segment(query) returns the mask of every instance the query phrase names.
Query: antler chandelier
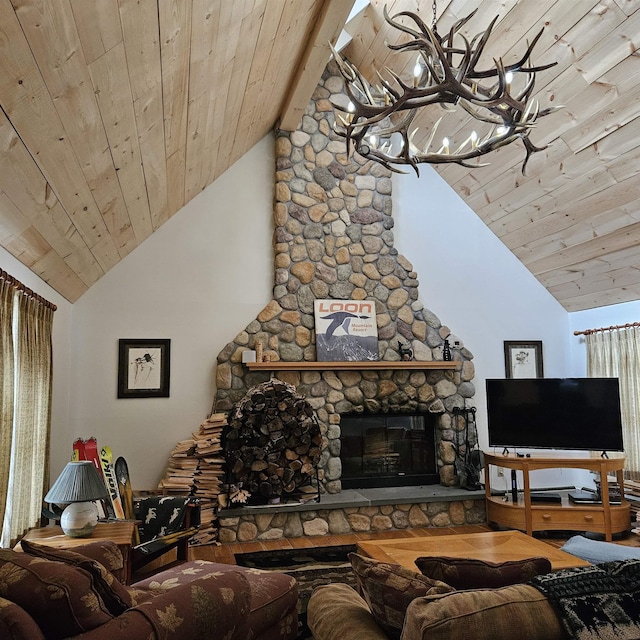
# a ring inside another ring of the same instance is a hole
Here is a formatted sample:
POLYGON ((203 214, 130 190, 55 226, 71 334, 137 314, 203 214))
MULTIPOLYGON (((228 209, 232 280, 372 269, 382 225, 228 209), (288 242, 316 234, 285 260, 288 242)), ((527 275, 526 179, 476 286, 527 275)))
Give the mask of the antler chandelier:
POLYGON ((540 109, 537 101, 532 98, 536 73, 554 66, 555 62, 542 66, 530 66, 530 56, 544 29, 539 31, 518 62, 505 66, 499 58, 492 69, 477 70, 478 64, 498 17, 494 18, 487 29, 469 41, 460 31, 476 12, 455 23, 446 36, 439 36, 436 27, 436 6, 433 2, 433 24, 430 29, 417 14, 405 10, 391 17, 384 6, 384 17, 389 24, 411 38, 406 43, 386 45, 395 52, 418 52, 412 80, 407 83, 395 72, 386 67, 389 80, 377 71, 380 86, 372 87, 358 69, 332 48, 350 101, 348 106, 336 104, 336 133, 346 139, 348 151, 353 147, 363 157, 375 160, 393 171, 402 172, 396 165, 411 165, 419 176, 418 163, 457 163, 466 167, 479 167, 487 164, 468 162, 518 140, 523 142, 526 154, 522 166, 523 175, 530 156, 546 147, 536 147, 528 137, 536 121, 560 107, 540 109), (460 108, 473 118, 478 129, 465 134, 458 130, 441 138, 438 132, 444 117, 437 118, 420 149, 414 142, 418 130, 415 121, 421 111, 430 107, 450 112, 460 108), (398 22, 399 17, 408 17, 411 26, 398 22), (454 142, 454 135, 465 139, 454 142))

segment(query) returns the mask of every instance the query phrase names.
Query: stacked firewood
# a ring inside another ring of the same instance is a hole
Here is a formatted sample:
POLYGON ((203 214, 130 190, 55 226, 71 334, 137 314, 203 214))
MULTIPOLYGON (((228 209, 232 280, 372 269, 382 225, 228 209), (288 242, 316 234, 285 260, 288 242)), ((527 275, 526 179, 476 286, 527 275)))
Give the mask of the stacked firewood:
POLYGON ((285 494, 291 494, 301 487, 309 486, 316 475, 316 468, 320 458, 322 441, 319 427, 312 408, 303 396, 299 395, 293 386, 277 379, 272 379, 250 389, 242 400, 234 406, 229 416, 229 426, 225 434, 224 444, 227 463, 230 474, 230 482, 253 495, 259 495, 266 499, 275 499, 285 494))
POLYGON ((192 438, 178 442, 171 453, 164 478, 159 483, 158 487, 164 494, 171 495, 191 495, 193 488, 195 475, 197 471, 198 461, 194 456, 195 452, 195 444, 192 438))
POLYGON ((222 455, 222 433, 227 424, 226 413, 214 413, 200 425, 199 434, 194 434, 195 448, 195 455, 198 461, 198 472, 195 478, 195 486, 194 495, 200 498, 201 508, 201 520, 203 525, 192 540, 192 544, 207 544, 217 540, 217 529, 215 525, 218 508, 218 499, 223 481, 224 472, 223 468, 224 462, 222 455))
POLYGON ((218 500, 224 475, 221 439, 223 430, 227 423, 226 413, 214 413, 200 425, 198 433, 192 433, 192 439, 180 441, 172 451, 165 476, 158 486, 164 493, 176 495, 192 495, 200 499, 201 527, 191 540, 192 545, 200 545, 215 542, 217 538, 217 529, 215 524, 217 518, 218 500))

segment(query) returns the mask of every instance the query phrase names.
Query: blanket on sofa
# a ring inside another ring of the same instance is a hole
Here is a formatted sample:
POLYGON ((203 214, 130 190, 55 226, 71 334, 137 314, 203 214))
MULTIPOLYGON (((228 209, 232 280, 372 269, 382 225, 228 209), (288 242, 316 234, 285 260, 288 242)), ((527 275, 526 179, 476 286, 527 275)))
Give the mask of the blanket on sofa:
POLYGON ((640 636, 640 560, 635 559, 601 564, 595 566, 576 569, 568 569, 537 576, 530 583, 544 594, 553 605, 569 637, 578 640, 637 640, 640 636))

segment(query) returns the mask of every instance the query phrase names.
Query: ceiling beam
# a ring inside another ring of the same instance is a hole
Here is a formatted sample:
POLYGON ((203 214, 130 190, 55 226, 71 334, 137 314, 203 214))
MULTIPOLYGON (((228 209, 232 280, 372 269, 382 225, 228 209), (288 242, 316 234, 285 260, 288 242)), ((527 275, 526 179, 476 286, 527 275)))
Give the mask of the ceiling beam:
POLYGON ((325 0, 318 20, 311 35, 309 43, 298 68, 287 96, 278 125, 280 129, 287 131, 294 131, 299 124, 309 101, 319 81, 331 54, 329 42, 335 44, 349 16, 355 0, 325 0))

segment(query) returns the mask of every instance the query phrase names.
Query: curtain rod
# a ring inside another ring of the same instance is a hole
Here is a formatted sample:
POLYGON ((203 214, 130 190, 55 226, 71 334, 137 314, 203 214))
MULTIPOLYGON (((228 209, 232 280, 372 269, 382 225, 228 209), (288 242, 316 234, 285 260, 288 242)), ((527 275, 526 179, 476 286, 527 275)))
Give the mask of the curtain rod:
POLYGON ((590 329, 585 330, 581 331, 574 331, 574 335, 589 335, 598 332, 610 331, 640 326, 640 322, 635 322, 633 323, 628 323, 624 325, 617 325, 613 326, 590 329))
POLYGON ((36 293, 25 285, 2 269, 0 269, 0 279, 4 279, 24 294, 36 300, 45 306, 55 311, 57 310, 57 306, 36 293))

